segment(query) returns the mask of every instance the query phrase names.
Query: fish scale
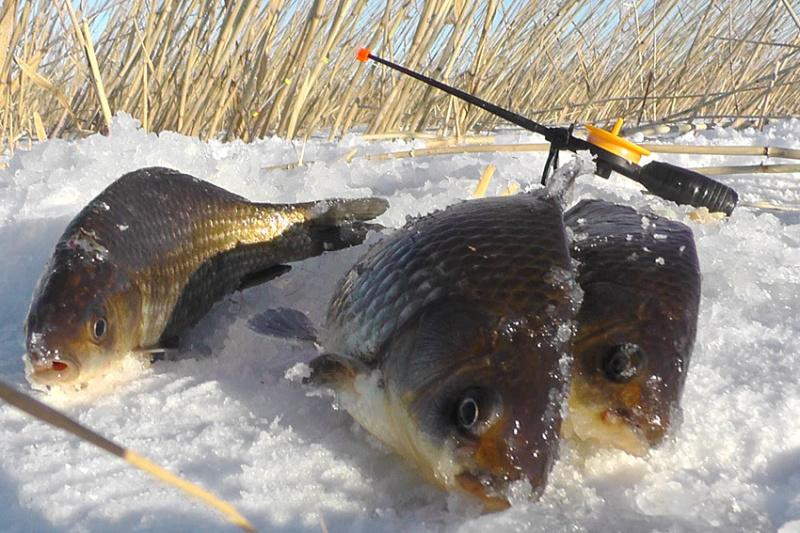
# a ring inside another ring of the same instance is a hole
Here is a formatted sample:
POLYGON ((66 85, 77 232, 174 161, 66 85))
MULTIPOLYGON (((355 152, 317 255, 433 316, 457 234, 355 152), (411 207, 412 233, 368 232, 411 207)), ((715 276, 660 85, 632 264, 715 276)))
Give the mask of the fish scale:
MULTIPOLYGON (((259 235, 266 228, 265 237, 275 237, 280 227, 305 220, 299 212, 281 213, 271 206, 256 206, 238 196, 208 184, 197 187, 198 180, 176 173, 160 174, 158 181, 153 183, 148 172, 126 176, 107 189, 101 200, 114 210, 121 209, 130 233, 141 237, 142 245, 115 250, 111 258, 120 268, 130 268, 132 277, 151 280, 141 286, 144 305, 142 345, 149 346, 156 344, 191 274, 213 256, 229 251, 239 244, 258 243, 265 239, 259 235), (130 197, 141 190, 141 201, 131 204, 130 197), (282 218, 284 223, 274 227, 273 218, 282 218)), ((228 287, 247 272, 270 265, 275 259, 261 251, 255 251, 264 261, 229 267, 219 281, 228 287)), ((116 217, 99 219, 97 239, 102 242, 115 241, 116 224, 123 223, 116 217)), ((199 307, 206 307, 219 298, 213 293, 206 302, 198 301, 199 307)), ((89 218, 81 222, 82 227, 92 226, 95 219, 89 218)))
POLYGON ((691 231, 687 226, 654 215, 644 216, 629 208, 600 201, 584 201, 570 210, 565 217, 565 221, 574 231, 573 255, 579 262, 578 269, 582 286, 601 283, 617 283, 621 280, 627 280, 631 286, 647 286, 647 290, 642 296, 663 297, 678 304, 676 314, 685 313, 691 314, 697 308, 700 290, 698 261, 691 231), (580 224, 579 219, 590 220, 589 224, 580 224), (683 305, 691 301, 694 305, 683 305))
POLYGON ((569 263, 569 255, 563 239, 560 210, 555 200, 542 196, 521 195, 511 198, 489 198, 465 202, 414 221, 393 235, 391 245, 376 244, 344 279, 332 300, 322 340, 325 347, 337 353, 356 354, 369 362, 382 342, 403 325, 403 321, 433 300, 452 294, 460 294, 478 301, 511 307, 524 314, 543 314, 548 306, 558 306, 563 303, 547 285, 529 283, 531 279, 544 279, 555 265, 569 263), (536 233, 537 239, 525 239, 529 232, 536 233))

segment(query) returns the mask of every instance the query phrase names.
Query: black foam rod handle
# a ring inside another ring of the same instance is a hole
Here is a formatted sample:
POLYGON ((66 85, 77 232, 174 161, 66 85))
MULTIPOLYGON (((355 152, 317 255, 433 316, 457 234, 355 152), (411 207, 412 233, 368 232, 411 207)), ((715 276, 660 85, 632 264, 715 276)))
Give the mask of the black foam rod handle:
POLYGON ((686 204, 698 207, 706 207, 712 212, 723 212, 730 216, 738 201, 738 196, 735 190, 702 174, 677 166, 662 162, 653 161, 640 168, 638 179, 649 191, 665 199, 673 201, 679 204, 686 204))

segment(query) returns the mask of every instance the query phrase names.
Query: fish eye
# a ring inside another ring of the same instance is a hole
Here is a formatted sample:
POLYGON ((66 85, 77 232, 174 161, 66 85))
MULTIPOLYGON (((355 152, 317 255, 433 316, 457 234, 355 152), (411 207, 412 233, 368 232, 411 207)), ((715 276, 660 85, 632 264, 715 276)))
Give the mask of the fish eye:
POLYGON ((491 390, 482 388, 471 388, 462 392, 457 401, 454 418, 458 428, 465 433, 473 435, 479 435, 486 431, 499 416, 501 409, 501 402, 497 393, 491 390))
POLYGON ((108 328, 108 324, 106 318, 100 317, 93 322, 92 328, 92 332, 93 340, 97 341, 101 341, 107 333, 108 328))
POLYGON ((478 421, 479 415, 480 413, 478 405, 475 399, 471 397, 465 397, 460 401, 457 413, 459 426, 465 429, 471 429, 478 421))
POLYGON ((642 370, 645 360, 645 356, 644 352, 638 345, 630 343, 625 343, 614 347, 602 361, 602 370, 607 378, 612 381, 618 383, 625 383, 631 380, 642 370))

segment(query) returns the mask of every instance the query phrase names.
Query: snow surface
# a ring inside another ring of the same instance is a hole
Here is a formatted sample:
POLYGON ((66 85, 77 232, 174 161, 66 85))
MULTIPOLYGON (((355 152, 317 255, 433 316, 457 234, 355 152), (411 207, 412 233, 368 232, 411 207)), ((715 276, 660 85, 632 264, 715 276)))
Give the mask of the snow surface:
MULTIPOLYGON (((540 502, 518 501, 506 512, 481 516, 471 504, 427 485, 403 461, 378 445, 325 397, 307 395, 301 385, 284 377, 287 369, 314 356, 314 348, 263 338, 247 329, 247 318, 270 307, 294 307, 320 322, 335 282, 364 250, 364 246, 296 264, 289 275, 222 301, 189 335, 180 360, 142 368, 131 365, 115 384, 71 396, 35 394, 83 423, 217 493, 237 506, 260 529, 268 531, 614 531, 800 531, 800 217, 798 213, 741 208, 722 223, 698 224, 688 218, 690 210, 640 193, 636 185, 618 176, 609 180, 581 177, 574 198, 596 197, 644 208, 688 223, 695 232, 702 266, 703 286, 699 330, 684 397, 684 421, 671 440, 642 459, 609 450, 582 459, 565 446, 540 502)), ((336 196, 380 195, 389 198, 392 207, 379 221, 394 228, 408 216, 428 212, 469 196, 486 164, 498 166, 489 193, 496 194, 514 180, 524 187, 536 186, 545 154, 472 154, 387 161, 336 161, 353 148, 373 153, 417 147, 413 142, 366 142, 355 134, 335 144, 314 139, 305 146, 273 137, 250 144, 205 142, 171 133, 145 134, 130 117, 119 116, 109 137, 96 136, 73 142, 51 140, 15 154, 0 173, 0 300, 0 379, 31 392, 23 376, 23 322, 35 282, 67 222, 85 203, 124 172, 148 165, 171 166, 259 201, 297 201, 336 196), (303 150, 305 159, 319 161, 307 168, 265 171, 263 167, 295 161, 303 150)), ((111 456, 0 404, 0 531, 233 530, 218 515, 111 456)), ((718 130, 678 138, 688 144, 768 144, 800 148, 800 121, 786 121, 769 127, 766 132, 718 130)), ((727 178, 747 203, 762 200, 796 206, 800 204, 798 175, 762 175, 727 178)), ((757 163, 757 157, 677 156, 662 159, 688 166, 757 163)), ((501 142, 532 142, 534 135, 504 133, 501 142)))

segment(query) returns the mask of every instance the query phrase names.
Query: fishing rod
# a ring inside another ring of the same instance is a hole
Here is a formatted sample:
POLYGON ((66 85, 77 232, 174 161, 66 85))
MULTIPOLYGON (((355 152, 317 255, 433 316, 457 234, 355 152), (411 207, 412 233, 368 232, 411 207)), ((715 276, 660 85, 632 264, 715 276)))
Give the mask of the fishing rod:
POLYGON ((568 127, 554 127, 546 126, 459 89, 450 86, 400 65, 372 54, 368 49, 363 48, 357 51, 357 59, 362 62, 372 60, 412 77, 528 130, 544 136, 551 146, 542 176, 542 184, 546 183, 550 170, 558 167, 558 155, 561 150, 577 151, 586 149, 595 156, 596 175, 608 179, 612 170, 641 184, 653 194, 676 203, 708 208, 711 212, 723 212, 729 216, 737 204, 738 196, 735 190, 700 173, 664 162, 652 161, 643 166, 638 164, 641 157, 650 155, 649 151, 619 136, 622 120, 618 119, 612 130, 608 131, 591 125, 586 125, 588 132, 587 140, 573 136, 574 124, 568 127))

